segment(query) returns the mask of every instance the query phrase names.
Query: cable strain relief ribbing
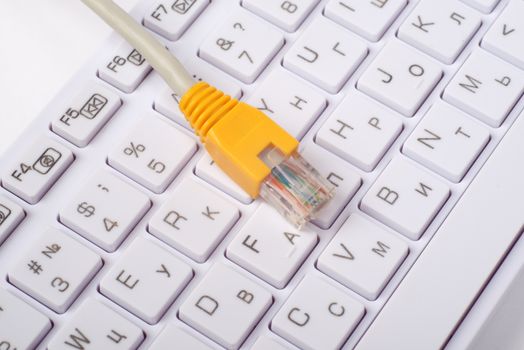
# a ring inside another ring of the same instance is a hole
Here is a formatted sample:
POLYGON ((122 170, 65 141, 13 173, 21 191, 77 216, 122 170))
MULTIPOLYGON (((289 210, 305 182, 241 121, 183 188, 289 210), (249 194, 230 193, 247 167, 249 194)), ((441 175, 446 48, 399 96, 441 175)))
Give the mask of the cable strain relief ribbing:
POLYGON ((180 109, 189 123, 200 138, 203 143, 209 131, 219 120, 238 104, 238 101, 223 93, 223 92, 204 82, 199 82, 191 87, 184 95, 179 103, 180 109))

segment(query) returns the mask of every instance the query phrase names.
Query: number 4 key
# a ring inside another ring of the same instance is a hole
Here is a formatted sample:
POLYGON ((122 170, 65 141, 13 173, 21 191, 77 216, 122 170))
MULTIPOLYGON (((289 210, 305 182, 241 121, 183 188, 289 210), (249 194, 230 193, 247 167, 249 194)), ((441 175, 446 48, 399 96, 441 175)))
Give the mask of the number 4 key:
POLYGON ((100 172, 93 177, 59 214, 61 222, 73 230, 107 251, 114 251, 148 210, 151 204, 147 196, 110 173, 100 172))

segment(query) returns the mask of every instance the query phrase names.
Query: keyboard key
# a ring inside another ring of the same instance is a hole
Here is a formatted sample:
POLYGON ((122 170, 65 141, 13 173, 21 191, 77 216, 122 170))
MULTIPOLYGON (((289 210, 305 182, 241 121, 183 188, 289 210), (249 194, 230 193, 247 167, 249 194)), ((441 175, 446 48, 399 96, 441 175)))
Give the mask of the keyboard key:
POLYGON ((449 196, 450 192, 449 188, 427 172, 423 171, 406 159, 397 156, 388 165, 363 198, 361 204, 361 209, 370 215, 399 231, 412 240, 418 240, 449 196))
POLYGON ((225 174, 215 163, 210 157, 206 151, 197 164, 195 171, 196 175, 213 185, 244 204, 250 204, 253 200, 245 191, 225 174))
POLYGON ((183 321, 228 349, 238 349, 247 336, 257 324, 272 303, 272 295, 264 289, 232 268, 220 263, 216 263, 210 269, 179 309, 179 317, 183 321))
POLYGON ((243 0, 242 5, 272 23, 289 32, 294 32, 309 14, 317 4, 319 0, 302 0, 298 1, 294 0, 289 1, 277 0, 243 0))
POLYGON ((524 72, 494 56, 482 50, 475 50, 469 57, 444 90, 443 98, 447 101, 491 126, 496 127, 500 126, 524 91, 524 72))
POLYGON ((230 17, 218 28, 213 31, 204 42, 200 48, 199 55, 204 59, 230 74, 245 83, 252 83, 284 44, 284 38, 282 34, 246 11, 238 11, 230 17))
POLYGON ((362 181, 360 176, 345 162, 313 143, 309 143, 301 151, 301 155, 309 162, 315 166, 331 185, 335 187, 334 197, 316 213, 312 222, 321 228, 326 229, 330 227, 354 195, 361 185, 362 181))
POLYGON ((240 216, 238 209, 220 196, 192 179, 186 178, 170 194, 169 198, 149 221, 148 230, 155 236, 198 262, 205 262, 216 247, 222 240, 240 216))
POLYGON ((102 303, 94 299, 90 298, 85 301, 77 310, 74 315, 52 338, 48 346, 48 350, 93 349, 118 350, 126 350, 137 349, 139 345, 144 339, 144 332, 134 324, 123 317, 102 303))
POLYGON ((100 292, 124 308, 148 323, 153 324, 157 323, 192 277, 194 272, 188 265, 176 258, 169 252, 156 244, 142 237, 137 237, 113 266, 100 282, 100 292))
POLYGON ((22 258, 8 271, 8 278, 11 283, 56 312, 61 313, 65 312, 88 283, 102 266, 102 260, 99 256, 83 245, 67 235, 55 229, 49 229, 31 244, 30 248, 24 253, 22 258))
POLYGON ((98 70, 98 76, 103 80, 126 93, 132 93, 144 79, 151 69, 151 68, 144 58, 137 50, 133 48, 126 42, 122 42, 113 55, 108 56, 108 58, 98 70))
POLYGON ((367 54, 368 50, 363 41, 350 33, 345 29, 323 17, 319 15, 308 27, 296 41, 284 57, 283 64, 288 69, 333 94, 339 91, 367 54))
POLYGON ((20 223, 24 218, 26 214, 22 207, 0 194, 0 244, 2 244, 5 240, 11 233, 20 223))
POLYGON ((268 336, 259 336, 251 348, 251 350, 269 350, 267 349, 276 350, 290 350, 290 348, 284 346, 279 342, 272 338, 268 336))
POLYGON ((206 7, 209 3, 209 0, 183 0, 167 1, 158 1, 149 11, 144 18, 143 23, 146 27, 172 41, 179 39, 189 26, 193 23, 206 7))
POLYGON ((499 2, 501 0, 461 0, 465 3, 485 13, 490 13, 499 2))
POLYGON ((293 292, 273 319, 271 323, 271 329, 284 338, 302 349, 316 349, 320 350, 327 349, 339 349, 363 316, 365 311, 364 307, 349 296, 347 292, 335 287, 321 278, 311 275, 306 275, 293 292))
POLYGON ((373 0, 369 1, 349 0, 329 0, 325 8, 324 12, 327 17, 371 41, 378 41, 407 4, 407 0, 373 0))
POLYGON ((40 342, 52 327, 51 321, 45 316, 15 296, 1 288, 0 289, 0 346, 4 349, 8 350, 25 349, 35 349, 40 342))
POLYGON ((31 204, 36 204, 57 180, 73 161, 74 157, 72 152, 61 144, 49 138, 41 137, 21 153, 16 163, 12 164, 2 176, 2 186, 27 202, 31 204))
POLYGON ((442 71, 439 65, 434 61, 405 44, 397 40, 393 40, 388 42, 359 79, 357 85, 358 89, 366 93, 408 117, 413 116, 420 106, 431 92, 442 76, 442 71))
POLYGON ((149 209, 151 205, 149 198, 123 181, 108 172, 98 172, 84 186, 60 212, 59 217, 60 221, 71 229, 105 250, 111 252, 116 249, 149 209))
POLYGON ((154 116, 149 116, 138 123, 128 136, 108 155, 108 164, 155 193, 160 193, 164 191, 186 164, 197 150, 197 145, 194 139, 162 120, 154 116))
POLYGON ((403 127, 400 116, 358 92, 351 92, 330 116, 317 133, 316 138, 317 143, 346 160, 366 171, 372 171, 400 133, 403 127))
POLYGON ((469 42, 471 38, 477 31, 481 24, 481 17, 479 13, 474 10, 455 0, 444 0, 437 2, 430 0, 422 0, 415 8, 400 27, 398 31, 398 37, 412 45, 445 63, 449 64, 453 63, 460 53, 469 42))
POLYGON ((89 83, 67 104, 56 118, 51 122, 51 130, 68 141, 79 147, 83 147, 87 145, 118 109, 121 106, 122 102, 119 96, 108 89, 94 83, 89 83))
POLYGON ((366 219, 361 214, 352 214, 337 233, 333 239, 321 254, 317 262, 317 267, 326 274, 370 300, 375 300, 396 271, 408 253, 408 245, 389 232, 366 219))
POLYGON ((524 42, 524 24, 522 20, 524 13, 524 1, 511 1, 493 24, 482 40, 482 47, 524 70, 524 45, 521 44, 524 42))
POLYGON ((172 348, 176 343, 176 347, 180 349, 197 350, 212 350, 212 348, 203 343, 199 340, 177 326, 173 324, 168 324, 160 334, 149 347, 148 350, 164 350, 172 348))
MULTIPOLYGON (((225 93, 237 99, 242 96, 242 92, 241 87, 223 72, 212 66, 199 58, 195 58, 190 61, 183 63, 185 68, 191 73, 196 80, 200 81, 204 81, 216 87, 225 93)), ((166 87, 158 96, 154 102, 154 109, 180 125, 193 132, 192 128, 179 108, 179 103, 180 97, 174 93, 171 89, 166 87)))
POLYGON ((262 203, 229 245, 226 252, 227 257, 257 276, 278 288, 284 287, 302 264, 318 241, 318 235, 310 229, 297 230, 281 216, 277 216, 275 211, 266 204, 262 203))
POLYGON ((454 182, 459 182, 471 166, 489 140, 490 136, 488 130, 483 126, 472 120, 463 113, 443 102, 439 101, 431 108, 407 140, 403 147, 403 152, 432 170, 454 182))
POLYGON ((250 96, 246 102, 256 107, 270 117, 287 131, 295 137, 301 139, 322 112, 326 106, 326 100, 322 94, 297 79, 290 73, 281 69, 276 69, 264 80, 250 96))

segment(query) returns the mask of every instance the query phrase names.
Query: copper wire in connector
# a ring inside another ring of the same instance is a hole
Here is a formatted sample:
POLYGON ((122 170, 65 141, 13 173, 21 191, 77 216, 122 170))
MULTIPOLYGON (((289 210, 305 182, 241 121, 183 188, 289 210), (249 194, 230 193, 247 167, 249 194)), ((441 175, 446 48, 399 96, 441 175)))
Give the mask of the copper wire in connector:
POLYGON ((274 207, 291 222, 300 229, 306 222, 314 218, 315 213, 332 197, 334 188, 328 184, 326 180, 303 158, 297 152, 291 156, 272 168, 271 173, 262 184, 260 195, 264 199, 274 207))

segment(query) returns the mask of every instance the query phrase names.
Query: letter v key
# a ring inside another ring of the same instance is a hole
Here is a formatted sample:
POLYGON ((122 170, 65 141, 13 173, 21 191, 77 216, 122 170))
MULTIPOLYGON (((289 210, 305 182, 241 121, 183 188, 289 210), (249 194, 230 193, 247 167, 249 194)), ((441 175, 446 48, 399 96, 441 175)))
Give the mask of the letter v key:
POLYGON ((341 248, 342 247, 346 254, 344 255, 336 253, 333 253, 333 256, 338 257, 344 259, 350 260, 354 260, 355 257, 354 256, 349 250, 344 243, 340 243, 341 248))

